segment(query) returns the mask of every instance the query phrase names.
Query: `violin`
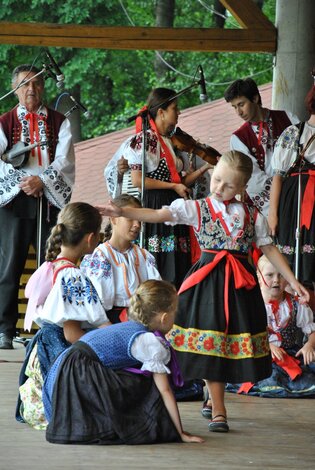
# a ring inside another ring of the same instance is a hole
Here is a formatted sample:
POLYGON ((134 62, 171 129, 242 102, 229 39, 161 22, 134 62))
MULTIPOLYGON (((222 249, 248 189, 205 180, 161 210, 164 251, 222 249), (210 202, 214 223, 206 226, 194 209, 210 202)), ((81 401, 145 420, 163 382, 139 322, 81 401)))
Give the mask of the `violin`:
POLYGON ((17 143, 13 145, 11 149, 6 153, 1 156, 1 158, 5 163, 9 163, 15 168, 20 168, 26 164, 28 160, 29 156, 29 152, 34 148, 38 146, 48 145, 48 141, 43 141, 37 142, 33 144, 28 145, 22 141, 18 141, 17 143))
POLYGON ((218 162, 218 160, 221 155, 221 153, 214 148, 205 144, 202 144, 198 142, 191 136, 182 130, 177 126, 175 132, 171 138, 174 148, 188 153, 197 155, 211 165, 215 166, 218 162))

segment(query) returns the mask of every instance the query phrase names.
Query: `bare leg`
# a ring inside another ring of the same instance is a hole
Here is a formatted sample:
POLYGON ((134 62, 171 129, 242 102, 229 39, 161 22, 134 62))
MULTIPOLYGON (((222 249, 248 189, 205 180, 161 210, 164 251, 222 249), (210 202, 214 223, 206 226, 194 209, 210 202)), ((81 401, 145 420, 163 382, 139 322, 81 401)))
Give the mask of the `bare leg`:
POLYGON ((224 402, 224 397, 225 383, 219 382, 214 382, 206 380, 206 384, 209 391, 209 394, 211 398, 210 404, 212 401, 212 412, 213 418, 218 415, 221 415, 226 416, 226 410, 224 402))
POLYGON ((209 430, 216 432, 227 432, 229 429, 226 418, 227 414, 224 401, 225 383, 221 382, 214 382, 206 380, 206 383, 210 393, 212 404, 212 419, 209 424, 209 430))

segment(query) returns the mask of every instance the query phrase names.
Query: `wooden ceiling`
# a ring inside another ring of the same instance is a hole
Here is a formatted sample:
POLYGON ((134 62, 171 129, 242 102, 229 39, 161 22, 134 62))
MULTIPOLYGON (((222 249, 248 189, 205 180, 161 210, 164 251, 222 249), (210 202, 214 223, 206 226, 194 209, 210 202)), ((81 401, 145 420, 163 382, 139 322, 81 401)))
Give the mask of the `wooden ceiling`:
POLYGON ((0 22, 0 43, 22 45, 39 46, 111 49, 128 50, 126 49, 170 51, 246 52, 264 52, 275 53, 277 36, 275 27, 262 13, 255 3, 251 0, 219 0, 228 9, 240 25, 242 29, 220 29, 214 28, 208 29, 141 27, 110 27, 67 24, 29 23, 0 22))

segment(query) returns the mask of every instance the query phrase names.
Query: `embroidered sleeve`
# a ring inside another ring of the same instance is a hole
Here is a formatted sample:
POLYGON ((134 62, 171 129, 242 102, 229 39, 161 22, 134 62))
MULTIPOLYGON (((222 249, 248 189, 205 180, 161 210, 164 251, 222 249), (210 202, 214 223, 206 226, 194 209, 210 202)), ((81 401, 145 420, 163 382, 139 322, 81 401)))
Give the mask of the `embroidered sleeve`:
POLYGON ((294 162, 297 156, 298 146, 298 141, 299 131, 298 127, 294 126, 290 126, 284 130, 278 139, 276 143, 274 151, 271 162, 272 167, 274 174, 279 174, 283 177, 294 162))
POLYGON ((145 251, 145 257, 144 262, 146 266, 147 274, 147 279, 153 279, 160 280, 161 278, 160 274, 157 269, 155 257, 150 253, 146 250, 145 251))
POLYGON ((184 200, 183 198, 179 198, 172 202, 170 206, 165 206, 162 208, 167 208, 171 213, 172 217, 172 221, 165 222, 166 225, 174 225, 179 224, 192 225, 197 229, 199 226, 199 222, 198 211, 196 206, 196 202, 192 200, 184 200))
POLYGON ((86 255, 83 259, 80 267, 82 271, 91 281, 104 305, 105 309, 109 310, 113 308, 114 304, 116 289, 114 278, 112 265, 110 261, 100 248, 97 248, 92 255, 86 255))
POLYGON ((258 211, 257 210, 257 215, 255 215, 256 219, 255 220, 255 240, 257 247, 259 247, 272 244, 273 242, 272 238, 269 236, 268 231, 268 226, 267 219, 258 211))
MULTIPOLYGON (((0 157, 0 207, 4 206, 14 199, 21 191, 19 185, 23 176, 27 176, 27 172, 21 169, 16 169, 10 164, 4 162, 0 157)), ((1 126, 0 127, 0 155, 2 156, 5 152, 7 148, 8 143, 5 135, 1 126)))
POLYGON ((87 278, 81 270, 76 268, 65 268, 58 273, 54 284, 46 300, 39 317, 35 321, 40 325, 45 321, 56 324, 62 327, 64 322, 70 320, 74 320, 89 324, 94 326, 98 326, 107 321, 108 321, 104 307, 101 302, 96 290, 89 278, 87 278))
POLYGON ((170 369, 166 366, 170 362, 171 356, 170 350, 168 346, 152 333, 145 333, 137 336, 131 347, 131 354, 138 360, 143 363, 141 369, 149 371, 153 373, 165 373, 170 374, 170 369))
POLYGON ((307 335, 309 335, 315 331, 315 327, 313 311, 311 309, 308 305, 304 305, 298 304, 297 319, 297 326, 302 329, 303 333, 307 335))
POLYGON ((70 124, 69 120, 65 119, 60 127, 54 160, 44 172, 39 175, 44 185, 44 193, 48 200, 54 205, 59 208, 63 207, 70 201, 73 184, 74 184, 75 170, 74 149, 72 139, 70 124))
MULTIPOLYGON (((126 157, 129 163, 131 170, 135 170, 140 171, 142 168, 142 161, 143 138, 142 133, 138 133, 131 139, 130 144, 126 149, 126 157)), ((159 166, 160 158, 160 145, 158 141, 157 137, 150 129, 147 134, 147 140, 146 159, 145 163, 146 167, 146 173, 152 172, 159 166)))

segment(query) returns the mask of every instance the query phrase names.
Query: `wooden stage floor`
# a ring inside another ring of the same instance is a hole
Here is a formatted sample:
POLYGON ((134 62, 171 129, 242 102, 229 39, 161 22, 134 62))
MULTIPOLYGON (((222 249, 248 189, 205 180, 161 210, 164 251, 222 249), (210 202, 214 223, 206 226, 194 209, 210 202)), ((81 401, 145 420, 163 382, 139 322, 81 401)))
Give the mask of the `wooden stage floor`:
POLYGON ((37 431, 15 421, 14 417, 17 391, 18 375, 24 355, 24 347, 15 343, 15 351, 0 351, 0 470, 76 470, 91 469, 96 470, 127 469, 216 469, 220 470, 257 469, 271 470, 276 469, 297 469, 310 470, 315 468, 315 399, 267 399, 227 394, 227 405, 231 430, 228 434, 210 433, 207 429, 207 421, 200 416, 200 402, 179 403, 185 430, 202 435, 207 441, 203 444, 169 444, 141 446, 89 446, 57 445, 46 443, 44 431, 37 431))

